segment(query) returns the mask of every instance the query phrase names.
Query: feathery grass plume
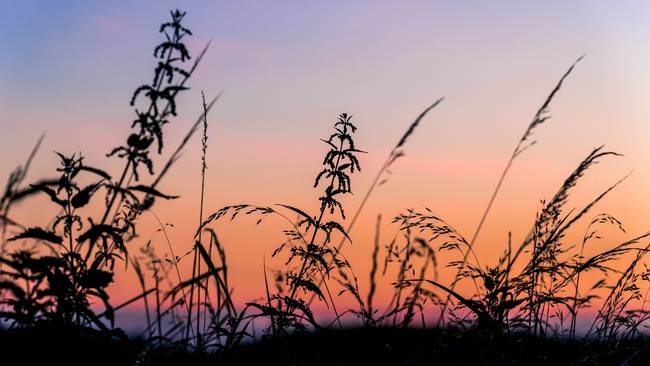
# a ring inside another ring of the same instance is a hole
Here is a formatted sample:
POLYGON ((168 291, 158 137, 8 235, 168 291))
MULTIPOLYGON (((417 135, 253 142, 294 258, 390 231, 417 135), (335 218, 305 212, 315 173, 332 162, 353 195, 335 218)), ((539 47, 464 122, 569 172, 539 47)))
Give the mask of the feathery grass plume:
MULTIPOLYGON (((206 160, 208 135, 207 132, 208 127, 207 116, 207 106, 204 93, 201 90, 202 101, 202 105, 204 113, 203 124, 203 132, 201 140, 202 149, 201 154, 202 169, 201 178, 202 182, 201 187, 201 200, 200 211, 199 226, 203 220, 204 190, 205 182, 205 172, 207 168, 206 160)), ((206 283, 204 289, 205 291, 203 301, 206 306, 204 306, 204 312, 203 316, 204 320, 204 330, 206 325, 208 298, 208 287, 206 283)), ((211 258, 212 242, 210 242, 208 256, 208 258, 211 258)), ((200 264, 200 260, 199 260, 197 273, 201 273, 200 264)), ((200 291, 202 287, 199 282, 199 293, 198 298, 201 299, 200 291)), ((200 332, 199 322, 197 317, 197 328, 200 332)), ((198 242, 201 243, 201 237, 199 237, 198 242)))
MULTIPOLYGON (((576 186, 578 181, 593 164, 597 163, 599 158, 610 156, 621 156, 620 154, 610 151, 603 151, 603 146, 599 146, 592 151, 578 166, 563 183, 558 191, 551 200, 547 203, 538 217, 532 229, 511 259, 510 267, 514 264, 519 256, 528 246, 532 242, 535 228, 547 226, 550 222, 559 220, 561 209, 566 203, 571 189, 576 186)), ((558 237, 575 222, 583 216, 591 207, 625 179, 630 175, 623 178, 600 195, 591 203, 584 208, 580 213, 576 215, 570 220, 557 232, 558 237)))
MULTIPOLYGON (((586 55, 582 55, 575 61, 563 75, 535 114, 531 122, 518 142, 504 170, 501 175, 495 188, 491 196, 487 206, 482 215, 478 225, 469 242, 469 246, 463 257, 463 262, 467 261, 467 257, 472 249, 502 185, 515 159, 530 147, 536 143, 536 140, 530 141, 533 133, 536 128, 550 118, 548 114, 550 104, 556 94, 560 89, 565 79, 570 75, 577 63, 581 61, 586 55)), ((457 272, 450 288, 453 290, 461 272, 457 272)), ((451 298, 448 296, 443 309, 444 313, 451 298)), ((444 317, 440 317, 440 322, 444 321, 444 317)))

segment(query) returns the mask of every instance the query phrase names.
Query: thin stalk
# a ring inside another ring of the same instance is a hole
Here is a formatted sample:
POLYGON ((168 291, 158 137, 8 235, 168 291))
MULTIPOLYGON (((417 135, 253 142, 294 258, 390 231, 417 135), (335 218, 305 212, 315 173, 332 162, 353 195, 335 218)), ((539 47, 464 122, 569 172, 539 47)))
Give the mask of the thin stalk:
POLYGON ((381 215, 378 215, 376 224, 375 237, 374 247, 372 257, 372 265, 370 273, 370 288, 368 293, 367 302, 367 317, 369 317, 371 322, 373 319, 373 300, 375 292, 376 286, 376 275, 378 264, 378 257, 380 237, 381 215))
MULTIPOLYGON (((203 221, 203 213, 205 189, 205 172, 207 168, 206 162, 207 142, 208 137, 207 134, 208 121, 207 123, 207 106, 205 100, 205 96, 202 90, 201 94, 202 98, 203 116, 203 133, 201 141, 202 145, 201 156, 201 186, 200 199, 199 222, 199 228, 203 221)), ((194 280, 198 272, 201 273, 201 263, 198 251, 195 244, 193 251, 194 253, 193 259, 192 280, 192 284, 190 288, 190 301, 188 317, 188 325, 186 328, 186 338, 189 334, 189 324, 192 320, 192 314, 194 294, 194 280)), ((196 324, 197 333, 200 327, 201 287, 199 283, 197 293, 197 326, 196 324)), ((202 230, 199 230, 197 242, 202 243, 202 230)), ((197 342, 200 342, 200 334, 197 334, 197 342)), ((199 343, 196 348, 200 348, 199 343)))
MULTIPOLYGON (((173 262, 175 270, 179 283, 183 283, 178 266, 177 258, 174 252, 170 241, 166 231, 165 227, 161 221, 158 217, 153 211, 149 210, 149 211, 153 216, 158 223, 163 234, 171 254, 174 259, 173 262)), ((189 312, 187 297, 185 291, 183 287, 180 288, 183 297, 183 301, 186 307, 186 310, 189 312)), ((194 332, 193 328, 190 323, 190 332, 194 338, 194 332)))

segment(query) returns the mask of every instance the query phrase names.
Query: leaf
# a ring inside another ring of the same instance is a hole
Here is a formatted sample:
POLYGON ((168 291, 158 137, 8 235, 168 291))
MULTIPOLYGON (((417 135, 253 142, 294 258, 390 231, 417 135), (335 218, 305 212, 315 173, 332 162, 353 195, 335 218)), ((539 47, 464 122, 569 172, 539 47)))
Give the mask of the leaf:
POLYGON ((429 280, 425 280, 423 281, 433 285, 446 292, 450 295, 454 297, 462 303, 466 307, 473 312, 478 316, 479 320, 488 320, 489 316, 483 308, 481 303, 477 301, 471 299, 467 299, 463 297, 454 291, 439 283, 435 281, 429 280))
POLYGON ((17 226, 21 227, 23 226, 19 224, 5 215, 0 215, 0 221, 1 225, 12 226, 17 226))
POLYGON ((347 164, 343 164, 337 168, 339 169, 337 170, 341 170, 341 171, 346 169, 352 166, 352 164, 350 163, 345 163, 347 164))
POLYGON ((205 249, 202 243, 197 240, 195 243, 198 250, 214 277, 217 283, 221 288, 225 297, 226 304, 229 306, 229 311, 232 311, 232 313, 236 313, 236 309, 229 294, 230 293, 225 283, 219 275, 219 271, 214 264, 211 259, 209 253, 205 249))
POLYGON ((292 315, 278 310, 273 307, 267 306, 260 304, 252 302, 248 303, 246 303, 247 306, 255 308, 259 310, 264 316, 273 317, 279 317, 283 315, 292 315))
POLYGON ((52 271, 65 266, 64 259, 53 256, 44 256, 37 258, 33 259, 33 260, 29 266, 30 270, 34 273, 43 273, 52 272, 52 271))
POLYGON ((120 249, 122 251, 126 251, 126 248, 124 246, 124 241, 121 235, 124 231, 110 225, 104 224, 96 224, 82 234, 77 238, 77 242, 81 243, 89 239, 92 244, 98 239, 109 235, 112 239, 116 248, 120 249))
POLYGON ((178 85, 180 86, 169 86, 164 89, 164 92, 169 93, 171 92, 176 93, 184 90, 188 90, 190 88, 182 86, 178 85))
POLYGON ((287 205, 281 204, 277 204, 280 206, 288 209, 292 211, 293 211, 301 216, 309 223, 313 225, 315 223, 314 222, 313 218, 303 211, 295 207, 287 205))
POLYGON ((352 241, 345 230, 338 222, 334 221, 328 221, 328 222, 322 225, 322 228, 329 232, 331 232, 331 230, 335 229, 345 236, 346 239, 351 243, 352 243, 352 241))
POLYGON ((26 188, 13 192, 10 199, 14 202, 24 199, 40 191, 39 186, 57 186, 59 182, 59 179, 43 179, 27 188, 26 188))
POLYGON ((173 196, 164 194, 152 187, 143 185, 138 185, 136 186, 132 186, 128 187, 128 190, 135 191, 137 191, 145 193, 149 195, 159 197, 165 199, 175 199, 180 197, 178 196, 173 196))
POLYGON ((13 241, 21 239, 30 239, 28 238, 34 239, 43 240, 51 242, 55 244, 61 244, 63 241, 63 239, 55 233, 51 231, 47 231, 41 228, 37 227, 29 228, 22 233, 15 236, 7 240, 9 241, 13 241))
POLYGON ((48 187, 43 184, 37 184, 35 185, 29 185, 33 188, 41 191, 45 193, 50 197, 52 201, 58 204, 59 206, 64 207, 66 206, 66 202, 58 198, 56 192, 52 189, 48 187))
POLYGON ((88 186, 81 190, 72 197, 71 201, 72 207, 79 208, 83 207, 89 203, 91 197, 95 190, 99 187, 100 183, 95 183, 97 184, 92 184, 88 186))
POLYGON ((318 286, 316 284, 309 280, 304 280, 293 276, 292 280, 293 284, 299 287, 302 287, 307 290, 314 293, 320 297, 323 301, 326 301, 324 296, 322 292, 318 286))
POLYGON ((301 249, 304 253, 303 256, 304 254, 305 259, 311 258, 314 260, 319 262, 327 275, 330 271, 330 268, 327 262, 322 255, 318 253, 313 250, 309 250, 305 251, 301 249))
POLYGON ((81 278, 79 282, 80 285, 86 288, 102 289, 108 286, 113 280, 113 273, 105 271, 98 269, 89 269, 81 278))
MULTIPOLYGON (((104 305, 106 310, 100 315, 96 316, 97 320, 101 317, 106 317, 111 323, 111 327, 114 327, 115 315, 114 317, 115 310, 112 306, 109 301, 109 296, 102 288, 98 288, 95 290, 89 290, 87 293, 94 296, 98 298, 102 301, 104 305)), ((112 278, 112 273, 111 276, 112 278)))

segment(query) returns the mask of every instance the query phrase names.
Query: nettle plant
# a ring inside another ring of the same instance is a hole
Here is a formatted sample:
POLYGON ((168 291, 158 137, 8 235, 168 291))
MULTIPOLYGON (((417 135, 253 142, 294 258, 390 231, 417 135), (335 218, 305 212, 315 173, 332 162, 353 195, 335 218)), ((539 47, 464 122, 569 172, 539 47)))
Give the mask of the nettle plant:
POLYGON ((59 323, 92 326, 107 329, 90 307, 90 297, 99 298, 106 306, 106 317, 113 323, 112 309, 105 289, 112 282, 115 259, 127 254, 123 236, 128 232, 135 234, 135 227, 132 220, 137 214, 136 210, 125 212, 112 225, 97 224, 89 217, 83 218, 79 212, 90 203, 98 189, 111 177, 99 169, 85 166, 81 155, 66 156, 59 154, 61 162, 59 180, 55 186, 35 185, 31 187, 48 195, 61 213, 55 216, 50 227, 32 227, 9 239, 9 242, 26 239, 39 241, 29 249, 20 249, 0 259, 4 266, 0 272, 5 277, 11 279, 0 282, 0 287, 11 292, 12 296, 3 296, 2 305, 9 305, 11 311, 1 313, 2 317, 13 320, 16 326, 33 325, 36 321, 49 320, 59 323), (100 181, 81 187, 77 180, 80 173, 88 173, 100 181), (49 254, 41 255, 43 246, 49 254))
POLYGON ((182 40, 192 32, 180 24, 186 13, 176 10, 171 12, 171 21, 163 24, 159 30, 166 39, 154 49, 154 55, 158 61, 152 83, 140 86, 135 91, 130 102, 131 106, 143 105, 135 109, 137 117, 132 126, 138 130, 128 137, 126 145, 115 148, 108 155, 124 158, 126 162, 120 178, 116 182, 106 171, 86 164, 81 154, 66 155, 57 153, 60 159, 59 177, 40 181, 25 189, 17 189, 18 185, 23 179, 39 143, 23 168, 13 174, 2 200, 2 231, 6 231, 9 225, 21 228, 21 232, 7 239, 0 254, 0 320, 8 321, 11 327, 27 327, 43 322, 55 322, 62 325, 91 327, 103 331, 111 331, 114 327, 114 312, 106 290, 112 281, 116 260, 128 262, 127 242, 136 236, 136 220, 143 211, 151 207, 155 198, 170 199, 177 198, 160 192, 154 188, 175 160, 175 153, 152 185, 131 184, 141 179, 138 169, 142 164, 153 175, 153 162, 150 156, 150 146, 156 140, 159 154, 163 147, 163 127, 177 113, 176 98, 178 92, 188 89, 184 85, 198 64, 198 59, 188 72, 181 66, 191 58, 182 40), (47 226, 26 227, 8 218, 8 207, 38 193, 47 195, 59 212, 47 226), (93 299, 97 299, 105 306, 105 311, 98 315, 91 307, 93 299), (90 208, 94 206, 105 207, 100 220, 93 219, 90 208), (81 182, 92 181, 88 185, 81 182))
POLYGON ((320 209, 316 215, 311 215, 300 209, 293 206, 281 204, 276 208, 244 204, 224 207, 207 218, 203 223, 200 230, 212 222, 224 217, 236 218, 239 214, 250 215, 259 215, 258 224, 269 215, 279 216, 289 224, 289 228, 283 231, 285 241, 272 252, 272 257, 279 257, 281 253, 286 254, 285 271, 279 271, 275 277, 277 292, 271 295, 265 269, 266 303, 251 302, 246 306, 256 308, 259 312, 251 316, 267 318, 270 323, 270 334, 275 335, 285 334, 290 330, 303 330, 310 326, 317 329, 322 327, 315 320, 306 297, 313 295, 333 308, 338 319, 339 316, 326 280, 334 268, 341 270, 349 268, 349 264, 332 244, 332 239, 337 233, 350 240, 344 228, 336 219, 337 214, 345 220, 345 213, 339 200, 341 196, 352 193, 350 174, 361 169, 356 155, 363 152, 355 147, 353 136, 357 129, 351 121, 352 115, 342 113, 334 125, 334 133, 327 139, 322 140, 330 147, 323 161, 324 168, 316 177, 314 187, 324 186, 323 194, 319 197, 320 209), (296 221, 289 218, 290 215, 298 215, 296 221))
POLYGON ((138 168, 143 164, 153 176, 153 162, 150 157, 150 146, 156 140, 158 153, 162 153, 163 143, 163 126, 169 122, 169 118, 177 115, 176 97, 179 92, 188 89, 184 85, 194 70, 196 63, 188 72, 179 66, 191 58, 186 47, 182 41, 184 37, 192 34, 190 30, 182 26, 181 22, 186 13, 176 10, 171 12, 172 21, 161 25, 160 32, 164 34, 166 40, 157 46, 154 50, 154 55, 158 61, 151 84, 142 85, 135 90, 130 102, 130 106, 136 106, 135 111, 137 117, 133 122, 132 127, 138 130, 129 136, 125 145, 114 148, 108 155, 126 159, 125 167, 108 204, 106 213, 102 221, 105 221, 117 196, 124 197, 124 192, 120 190, 130 171, 134 180, 139 181, 138 168), (143 95, 145 99, 140 110, 136 105, 143 95))

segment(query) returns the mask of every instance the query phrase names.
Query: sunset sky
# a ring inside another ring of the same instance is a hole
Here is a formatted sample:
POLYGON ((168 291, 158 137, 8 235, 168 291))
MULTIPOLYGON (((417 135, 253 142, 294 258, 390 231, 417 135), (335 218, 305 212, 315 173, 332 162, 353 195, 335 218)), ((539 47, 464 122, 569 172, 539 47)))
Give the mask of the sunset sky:
MULTIPOLYGON (((153 78, 153 48, 162 40, 157 28, 177 6, 188 12, 184 22, 194 33, 187 43, 193 56, 211 39, 211 47, 180 99, 179 114, 165 129, 166 149, 154 160, 159 169, 201 112, 201 89, 209 97, 225 91, 209 116, 206 215, 225 205, 243 203, 266 205, 285 202, 315 213, 320 191, 312 186, 327 148, 319 139, 328 137, 339 112, 352 113, 358 127, 357 146, 368 153, 361 158, 362 171, 352 177, 353 195, 342 200, 348 212, 353 213, 379 167, 412 120, 435 99, 446 97, 426 118, 405 146, 406 157, 396 163, 390 181, 375 192, 352 234, 353 243, 345 251, 364 287, 369 269, 376 215, 384 215, 383 245, 396 233, 390 219, 405 209, 429 207, 470 238, 512 150, 534 114, 562 74, 579 56, 586 54, 550 106, 552 118, 534 132, 538 143, 516 160, 477 243, 477 251, 488 264, 505 249, 509 230, 517 243, 527 234, 543 199, 549 199, 575 167, 595 147, 602 145, 625 156, 597 163, 574 191, 569 206, 578 207, 633 170, 632 175, 591 213, 609 212, 623 222, 630 237, 650 230, 647 212, 650 207, 650 98, 650 3, 641 1, 585 1, 564 2, 389 1, 236 1, 71 1, 61 2, 5 1, 0 16, 0 170, 2 184, 13 168, 22 163, 41 133, 47 134, 27 180, 55 175, 56 151, 70 154, 81 150, 89 163, 119 174, 121 162, 104 155, 127 138, 134 113, 128 102, 135 88, 153 78)), ((256 226, 254 218, 215 225, 227 250, 236 300, 243 302, 260 296, 264 288, 262 266, 264 255, 271 270, 283 267, 268 258, 280 241, 278 220, 256 226)), ((175 224, 168 232, 177 255, 189 251, 199 219, 200 141, 196 136, 159 189, 182 198, 155 206, 154 211, 162 221, 175 224)), ((16 209, 15 218, 32 225, 45 225, 56 212, 46 199, 37 199, 16 209)), ((168 251, 151 215, 144 213, 139 238, 129 245, 136 249, 152 237, 161 254, 168 251)), ((119 274, 110 292, 117 303, 138 293, 131 271, 119 274)), ((582 237, 587 220, 577 227, 575 238, 582 237)))

